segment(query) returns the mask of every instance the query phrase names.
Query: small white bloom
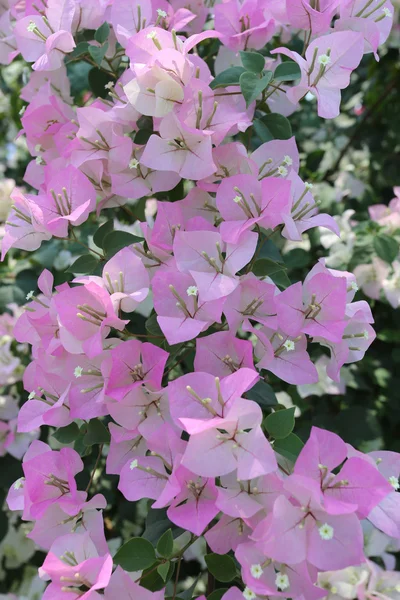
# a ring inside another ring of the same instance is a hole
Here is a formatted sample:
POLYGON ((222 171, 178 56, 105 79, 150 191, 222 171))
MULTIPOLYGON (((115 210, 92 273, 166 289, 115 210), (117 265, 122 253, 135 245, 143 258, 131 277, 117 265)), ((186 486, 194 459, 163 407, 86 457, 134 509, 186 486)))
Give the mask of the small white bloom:
POLYGON ((331 63, 331 58, 327 54, 323 54, 318 56, 318 61, 322 66, 326 66, 331 63))
POLYGON ((382 10, 382 13, 383 11, 385 17, 391 18, 392 16, 392 12, 386 7, 385 6, 382 10))
POLYGON ((134 158, 130 160, 129 165, 129 169, 137 169, 138 165, 139 165, 139 161, 136 159, 134 158))
POLYGON ((149 39, 155 39, 157 35, 157 33, 154 29, 153 31, 149 32, 146 37, 149 39))
POLYGON ((36 394, 35 391, 33 391, 28 395, 28 399, 30 400, 34 399, 36 394))
POLYGON ((287 575, 279 572, 276 576, 275 583, 278 589, 283 590, 287 589, 290 585, 289 579, 287 575))
POLYGON ((331 540, 333 537, 334 533, 334 529, 329 524, 325 523, 318 529, 320 536, 323 540, 331 540))
POLYGON ((308 91, 305 97, 305 98, 307 101, 311 101, 314 100, 315 96, 312 92, 308 91))
POLYGON ((255 565, 251 565, 251 570, 250 568, 251 573, 254 578, 259 579, 263 573, 263 570, 260 564, 253 564, 255 565))
POLYGON ((350 287, 353 291, 357 292, 359 289, 359 287, 356 281, 352 281, 350 287))
POLYGON ((35 22, 31 20, 28 25, 27 27, 27 31, 30 32, 34 32, 36 28, 36 26, 35 22))
POLYGON ((114 86, 114 82, 111 81, 104 85, 105 89, 111 90, 114 86))
POLYGON ((37 165, 41 165, 44 164, 44 160, 41 158, 43 157, 37 156, 35 160, 35 161, 37 165))
POLYGON ((287 176, 288 172, 288 170, 282 165, 278 167, 277 171, 279 176, 283 177, 287 176))
POLYGON ((77 366, 74 370, 74 374, 75 378, 77 378, 81 377, 83 372, 83 368, 79 366, 77 366))
POLYGON ((283 161, 284 164, 289 165, 289 166, 293 164, 293 161, 291 157, 287 155, 285 155, 283 161))
POLYGON ((34 290, 31 290, 26 296, 26 300, 31 300, 34 296, 34 290))
POLYGON ((288 352, 296 350, 295 349, 295 345, 294 341, 290 340, 286 340, 283 344, 284 347, 288 352))
POLYGON ((243 596, 245 599, 246 600, 253 600, 256 598, 256 594, 251 590, 247 587, 246 587, 243 592, 243 596))
POLYGON ((369 338, 369 334, 367 330, 364 330, 362 333, 364 339, 368 340, 369 338))
POLYGON ((138 464, 138 461, 135 459, 131 461, 130 466, 130 470, 132 470, 136 468, 137 468, 138 464))
POLYGON ((233 201, 236 203, 240 203, 242 199, 241 197, 237 195, 237 197, 236 195, 233 199, 233 201))
POLYGON ((400 485, 399 486, 399 481, 398 477, 394 476, 390 476, 389 478, 389 482, 394 489, 395 490, 397 491, 399 489, 400 485))
POLYGON ((41 144, 39 144, 35 145, 35 149, 34 147, 35 152, 40 152, 42 151, 42 147, 41 144))
POLYGON ((163 10, 159 8, 158 10, 157 8, 157 13, 159 17, 164 18, 168 17, 167 16, 167 13, 163 10))
POLYGON ((313 184, 308 182, 305 182, 305 186, 306 190, 311 190, 313 188, 313 184))
POLYGON ((198 288, 195 286, 189 286, 186 291, 188 296, 197 296, 198 294, 198 288))
POLYGON ((17 490, 24 486, 23 485, 25 479, 26 478, 22 477, 15 481, 15 482, 13 486, 15 490, 17 490))

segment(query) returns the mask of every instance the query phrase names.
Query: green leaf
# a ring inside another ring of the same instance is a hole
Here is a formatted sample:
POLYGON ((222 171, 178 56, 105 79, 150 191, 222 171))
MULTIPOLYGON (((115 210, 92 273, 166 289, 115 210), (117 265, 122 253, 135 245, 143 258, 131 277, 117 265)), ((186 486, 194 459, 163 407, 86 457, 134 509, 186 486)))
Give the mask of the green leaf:
POLYGON ((210 84, 211 89, 216 89, 221 87, 225 87, 233 85, 239 85, 239 81, 241 74, 245 72, 245 68, 238 66, 233 66, 222 72, 218 74, 210 84))
POLYGON ((390 264, 396 259, 399 253, 399 244, 395 239, 384 234, 380 234, 374 238, 373 245, 376 252, 379 258, 386 262, 390 264))
POLYGON ((0 287, 0 311, 4 312, 8 304, 14 303, 18 304, 22 304, 26 302, 26 296, 22 290, 18 286, 14 285, 3 285, 3 287, 0 287))
POLYGON ((94 234, 93 236, 93 240, 97 247, 99 248, 103 248, 103 242, 106 235, 112 231, 113 231, 113 219, 110 219, 100 226, 94 234))
POLYGON ((228 590, 228 588, 220 588, 215 590, 210 594, 207 597, 208 600, 221 600, 221 599, 223 596, 228 590))
POLYGON ((73 59, 71 58, 76 58, 85 54, 88 53, 89 46, 89 42, 82 42, 78 43, 72 52, 68 54, 68 60, 73 59))
POLYGON ((288 276, 286 271, 282 270, 276 272, 271 275, 270 276, 273 281, 276 285, 282 289, 285 289, 291 285, 291 282, 288 276))
POLYGON ((247 107, 257 98, 268 85, 271 80, 272 76, 272 72, 268 72, 260 79, 255 73, 249 72, 244 72, 240 77, 239 81, 241 90, 244 98, 245 98, 247 107))
POLYGON ((294 413, 295 411, 295 407, 290 407, 292 408, 277 411, 267 416, 263 423, 263 426, 273 438, 278 439, 282 439, 287 437, 293 430, 295 423, 294 413))
POLYGON ((173 539, 172 530, 168 529, 160 538, 157 544, 157 550, 158 554, 164 558, 168 558, 172 555, 173 551, 173 539))
POLYGON ((68 444, 74 442, 78 438, 79 434, 79 429, 78 425, 74 422, 73 422, 67 426, 58 429, 52 434, 55 439, 59 442, 63 444, 68 444))
POLYGON ((174 538, 175 538, 182 534, 184 530, 173 525, 167 516, 167 511, 164 509, 149 509, 146 519, 146 525, 143 537, 153 544, 155 544, 166 531, 172 527, 172 533, 174 538))
POLYGON ((272 260, 268 258, 261 258, 256 260, 253 266, 252 270, 255 275, 259 277, 266 276, 270 276, 280 271, 285 271, 286 269, 285 265, 272 260))
POLYGON ((146 129, 140 129, 136 134, 134 138, 134 143, 137 144, 142 145, 146 144, 149 139, 154 132, 154 131, 146 129))
POLYGON ((157 315, 158 314, 154 313, 146 320, 145 326, 147 331, 152 335, 163 336, 163 334, 157 320, 157 315))
POLYGON ((294 462, 295 462, 302 449, 304 445, 300 438, 296 435, 294 433, 290 433, 286 438, 282 439, 277 439, 274 443, 274 450, 284 457, 294 462))
POLYGON ((170 562, 169 566, 169 570, 166 576, 165 581, 160 575, 157 569, 151 568, 143 572, 140 583, 141 586, 153 592, 158 591, 164 588, 166 581, 170 580, 174 572, 175 568, 175 562, 170 562))
POLYGON ((86 433, 83 440, 85 445, 90 446, 96 444, 102 444, 110 442, 110 434, 108 430, 105 426, 100 420, 96 419, 92 419, 88 424, 86 433))
POLYGON ((113 256, 120 250, 125 247, 129 246, 135 243, 142 242, 143 239, 128 232, 117 230, 112 231, 105 236, 103 242, 103 248, 106 254, 109 258, 113 256))
POLYGON ((99 47, 91 45, 89 46, 88 50, 91 57, 95 63, 99 66, 100 66, 104 58, 109 46, 108 42, 105 43, 105 44, 99 47))
POLYGON ((113 559, 113 562, 129 572, 147 569, 154 565, 157 559, 156 558, 155 550, 151 543, 143 538, 137 537, 131 539, 122 546, 117 552, 113 559))
POLYGON ((274 81, 293 81, 299 79, 301 76, 301 71, 299 66, 296 62, 292 61, 285 61, 279 65, 275 70, 273 77, 274 81))
POLYGON ((111 81, 115 81, 108 74, 94 66, 88 73, 88 81, 91 89, 94 94, 99 97, 104 98, 108 95, 108 90, 105 86, 111 81))
POLYGON ((246 398, 250 399, 256 402, 262 408, 269 408, 277 404, 277 400, 274 392, 271 386, 263 380, 259 380, 246 394, 246 398))
POLYGON ((165 582, 167 579, 170 567, 170 563, 168 560, 167 562, 160 564, 157 568, 157 572, 163 580, 165 582))
POLYGON ((240 51, 240 55, 243 67, 248 71, 255 73, 260 73, 263 71, 265 63, 265 58, 260 54, 256 52, 252 52, 240 51))
POLYGON ((289 139, 292 135, 292 131, 290 123, 286 117, 277 113, 272 113, 264 116, 260 119, 256 119, 253 124, 256 132, 258 136, 263 143, 275 139, 289 139))
POLYGON ((79 257, 66 271, 76 274, 84 274, 88 275, 94 272, 97 267, 99 263, 98 259, 94 256, 90 254, 86 254, 79 257))
POLYGON ((284 260, 278 248, 271 239, 265 239, 266 236, 262 235, 259 238, 258 251, 257 249, 258 254, 257 255, 259 259, 263 258, 267 258, 275 262, 283 264, 284 260))
POLYGON ((94 38, 98 43, 103 44, 109 36, 110 30, 109 23, 105 22, 95 31, 94 38))
POLYGON ((210 572, 218 581, 225 582, 229 582, 233 580, 236 576, 236 567, 235 563, 232 558, 228 555, 221 555, 213 553, 213 554, 204 555, 205 561, 210 572))
POLYGON ((310 258, 310 253, 300 248, 297 248, 292 250, 285 255, 285 263, 289 269, 303 268, 309 264, 310 258))

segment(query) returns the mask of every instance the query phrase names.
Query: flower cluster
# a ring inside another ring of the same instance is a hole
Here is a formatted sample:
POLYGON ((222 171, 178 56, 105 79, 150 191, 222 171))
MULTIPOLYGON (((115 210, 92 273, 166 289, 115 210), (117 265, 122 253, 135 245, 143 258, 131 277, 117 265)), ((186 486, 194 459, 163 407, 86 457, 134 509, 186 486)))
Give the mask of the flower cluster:
MULTIPOLYGON (((19 53, 34 69, 21 94, 27 105, 20 118, 32 157, 24 178, 36 194, 15 190, 2 244, 3 259, 11 248, 33 251, 52 238, 79 241, 75 228, 111 209, 127 209, 144 197, 157 197, 155 222, 140 222, 141 238, 111 230, 107 221, 97 233, 98 248, 82 258, 90 268, 69 267, 76 277, 57 286, 50 271, 44 270, 13 330, 17 341, 31 344, 33 357, 22 378, 29 397, 18 413, 18 432, 30 433, 45 425, 61 429, 77 422, 108 423, 110 438, 105 471, 119 477, 119 489, 128 501, 151 499, 153 509, 165 509, 170 523, 192 534, 190 543, 203 534, 213 554, 235 553, 244 588, 231 587, 224 597, 315 599, 326 596, 326 589, 318 585, 318 574, 365 563, 361 522, 367 520, 390 537, 400 538, 398 482, 400 455, 388 452, 360 453, 333 434, 314 427, 306 444, 287 460, 278 440, 288 438, 294 426, 282 435, 282 422, 294 415, 277 409, 265 419, 254 390, 270 376, 295 385, 318 383, 318 372, 308 350, 310 342, 328 348, 327 375, 339 382, 341 366, 360 360, 375 337, 372 314, 366 301, 353 301, 358 288, 353 274, 328 268, 321 259, 302 281, 293 284, 274 275, 285 270, 271 238, 300 241, 304 231, 321 226, 339 236, 336 220, 320 211, 311 183, 302 180, 295 137, 269 133, 288 124, 287 118, 307 93, 317 96, 319 117, 332 118, 339 114, 340 95, 365 53, 374 52, 390 33, 392 10, 390 0, 243 0, 230 0, 216 5, 144 0, 49 0, 41 5, 11 2, 1 13, 0 59, 6 63, 19 53), (66 64, 82 58, 107 80, 105 98, 72 99, 66 64), (265 45, 278 36, 289 42, 297 29, 305 33, 303 55, 280 45, 265 58, 265 45), (134 332, 134 313, 150 300, 154 308, 146 335, 134 332), (194 352, 193 370, 182 374, 177 367, 185 351, 194 352), (177 202, 166 199, 184 181, 183 191, 177 202), (215 57, 214 77, 204 47, 215 57), (89 44, 83 30, 97 30, 89 44), (253 128, 262 143, 251 145, 253 128)), ((50 584, 42 597, 47 600, 114 598, 158 599, 161 595, 133 581, 118 554, 112 557, 105 538, 102 513, 107 503, 103 495, 80 490, 76 478, 85 467, 79 452, 67 446, 57 450, 36 439, 23 457, 23 474, 9 490, 8 506, 34 525, 28 537, 48 552, 39 575, 50 584)))

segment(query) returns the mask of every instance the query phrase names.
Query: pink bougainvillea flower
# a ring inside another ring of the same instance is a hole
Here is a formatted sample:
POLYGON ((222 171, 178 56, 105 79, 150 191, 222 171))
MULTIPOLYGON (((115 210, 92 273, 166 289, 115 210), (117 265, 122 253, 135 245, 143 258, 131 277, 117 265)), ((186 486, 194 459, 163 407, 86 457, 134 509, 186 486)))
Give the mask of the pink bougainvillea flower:
POLYGON ((282 47, 272 51, 271 54, 278 53, 283 54, 293 59, 299 64, 302 74, 300 83, 286 91, 291 102, 297 102, 309 92, 317 96, 319 116, 328 119, 333 118, 339 115, 341 95, 340 90, 345 88, 349 85, 351 72, 359 65, 364 52, 364 39, 361 33, 350 31, 344 31, 334 33, 315 39, 309 46, 306 52, 305 59, 295 52, 282 47))
POLYGON ((312 336, 318 336, 333 342, 337 342, 341 340, 346 324, 345 318, 347 285, 345 276, 340 278, 327 273, 318 273, 304 282, 304 287, 299 283, 293 284, 276 297, 278 322, 282 330, 290 336, 295 337, 302 332, 312 336))
POLYGON ((186 421, 193 420, 198 421, 211 419, 215 417, 224 418, 237 399, 241 399, 242 395, 252 387, 259 377, 253 369, 243 368, 221 380, 217 377, 205 372, 189 373, 169 383, 168 388, 171 414, 176 424, 181 428, 185 427, 186 421))
POLYGON ((242 368, 254 369, 253 356, 253 348, 252 343, 248 340, 242 340, 236 337, 229 331, 221 331, 203 338, 197 338, 196 343, 196 353, 194 363, 194 367, 195 371, 200 371, 214 375, 214 376, 223 378, 242 368))
POLYGON ((250 480, 239 481, 234 474, 226 475, 221 478, 221 485, 218 489, 218 497, 216 503, 217 507, 226 515, 247 519, 252 517, 264 509, 268 511, 272 510, 275 500, 282 492, 282 479, 275 473, 272 473, 250 480))
POLYGON ((131 312, 147 297, 149 290, 149 277, 147 271, 142 262, 132 251, 129 247, 125 247, 117 253, 104 265, 102 278, 96 276, 78 277, 75 281, 82 283, 93 282, 102 287, 109 292, 116 313, 120 307, 125 312, 131 312))
POLYGON ((174 254, 178 268, 181 272, 190 274, 196 282, 200 301, 211 301, 221 299, 232 293, 239 283, 239 279, 235 274, 250 261, 255 251, 258 237, 256 233, 246 232, 243 236, 240 244, 224 244, 219 233, 215 232, 181 232, 177 231, 174 240, 174 254))
POLYGON ((264 6, 257 0, 246 0, 241 4, 236 0, 231 0, 227 2, 219 4, 215 7, 215 29, 222 34, 222 40, 225 45, 235 51, 251 49, 258 50, 264 47, 267 42, 271 39, 275 31, 275 23, 273 19, 264 17, 264 6))
POLYGON ((311 0, 292 0, 287 6, 287 15, 291 25, 292 26, 299 29, 310 30, 313 35, 327 32, 330 27, 332 19, 341 0, 323 0, 318 3, 318 8, 315 8, 315 4, 312 4, 311 0))
POLYGON ((276 462, 274 454, 260 427, 262 416, 261 408, 255 402, 236 399, 224 418, 215 417, 209 420, 204 420, 181 418, 181 422, 190 434, 190 438, 181 463, 195 473, 207 477, 214 477, 227 474, 237 469, 237 478, 242 479, 250 479, 276 470, 276 462))
POLYGON ((266 229, 273 229, 284 221, 285 215, 289 212, 291 183, 280 178, 270 177, 260 182, 253 175, 238 175, 224 179, 217 190, 216 201, 217 207, 224 221, 220 225, 221 236, 224 241, 234 244, 238 243, 243 233, 257 225, 266 229))
POLYGON ((11 196, 13 202, 12 207, 5 226, 5 234, 2 240, 1 245, 2 252, 1 259, 4 260, 5 255, 11 247, 27 250, 35 250, 40 247, 42 242, 51 238, 51 234, 43 224, 42 214, 39 208, 34 201, 31 201, 29 196, 24 196, 20 190, 14 189, 11 196))
POLYGON ((164 596, 164 590, 152 592, 136 583, 132 579, 127 572, 118 566, 111 576, 109 583, 105 589, 103 598, 106 600, 114 600, 118 598, 125 600, 163 600, 164 596))
POLYGON ((162 121, 160 125, 160 136, 152 134, 147 143, 140 161, 147 167, 162 171, 171 171, 177 173, 183 178, 197 180, 205 178, 215 172, 216 167, 212 159, 212 152, 211 131, 201 131, 188 127, 177 118, 174 114, 170 113, 162 121))
POLYGON ((229 295, 224 304, 223 311, 226 317, 231 331, 236 332, 244 323, 248 323, 249 319, 267 326, 272 329, 277 329, 277 315, 275 303, 275 297, 278 291, 274 284, 259 280, 253 273, 249 273, 240 277, 240 282, 236 289, 229 295))
POLYGON ((154 307, 157 314, 157 321, 169 344, 175 344, 195 338, 215 322, 220 322, 224 298, 207 302, 198 298, 198 289, 195 284, 195 280, 189 275, 175 271, 171 272, 159 272, 154 278, 152 283, 154 303, 154 307))
POLYGON ((66 289, 60 292, 55 299, 60 325, 60 338, 66 350, 74 354, 85 352, 88 357, 92 358, 103 351, 103 341, 112 327, 118 330, 122 330, 127 322, 118 318, 114 311, 110 296, 106 290, 92 282, 84 285, 66 289))
POLYGON ((261 145, 251 154, 251 160, 258 166, 258 178, 262 180, 267 177, 286 177, 294 170, 297 174, 299 170, 299 154, 295 139, 293 137, 287 140, 272 140, 261 145))
POLYGON ((96 193, 94 188, 90 181, 76 168, 70 165, 53 176, 48 183, 46 195, 39 195, 35 197, 35 202, 41 209, 43 216, 43 225, 54 235, 58 237, 67 237, 69 224, 76 226, 81 224, 86 221, 90 212, 93 211, 96 205, 96 193))
POLYGON ((319 201, 317 203, 311 193, 312 184, 304 183, 296 173, 292 171, 289 175, 287 180, 291 182, 291 209, 285 213, 283 220, 285 224, 282 234, 285 238, 295 241, 301 241, 303 232, 311 228, 320 226, 329 229, 339 237, 340 233, 338 225, 334 218, 325 213, 318 214, 319 201))

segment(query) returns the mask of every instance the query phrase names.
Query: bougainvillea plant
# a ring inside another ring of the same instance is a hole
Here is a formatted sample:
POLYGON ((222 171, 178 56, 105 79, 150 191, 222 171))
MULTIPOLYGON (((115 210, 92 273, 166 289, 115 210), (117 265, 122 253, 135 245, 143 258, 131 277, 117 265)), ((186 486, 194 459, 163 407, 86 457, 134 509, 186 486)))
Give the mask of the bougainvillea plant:
POLYGON ((288 117, 315 96, 317 114, 325 120, 339 116, 341 93, 366 52, 377 56, 391 29, 393 8, 389 0, 256 0, 184 3, 179 0, 46 0, 10 2, 0 5, 0 61, 6 63, 21 55, 33 68, 21 95, 26 105, 21 114, 22 131, 32 156, 24 178, 31 190, 15 189, 2 245, 3 259, 12 248, 30 252, 54 238, 82 245, 82 254, 69 269, 72 275, 56 285, 49 269, 42 272, 13 330, 17 342, 32 345, 32 359, 24 373, 23 384, 29 395, 18 414, 18 432, 35 437, 22 460, 23 476, 12 485, 7 498, 8 507, 31 525, 28 537, 47 554, 38 574, 47 583, 44 600, 186 598, 199 594, 195 583, 207 580, 206 594, 213 599, 285 598, 311 600, 326 597, 346 581, 346 569, 359 566, 367 597, 398 597, 400 583, 390 572, 382 585, 378 568, 365 562, 363 527, 370 526, 393 538, 400 539, 399 454, 382 451, 362 453, 333 433, 314 426, 305 444, 293 433, 295 409, 277 404, 273 389, 274 379, 297 385, 317 383, 319 375, 309 353, 310 343, 325 348, 328 376, 338 382, 342 365, 361 360, 375 336, 372 313, 366 301, 354 301, 357 285, 354 274, 330 269, 321 259, 302 281, 290 281, 279 251, 281 240, 300 241, 304 231, 321 226, 339 236, 337 221, 321 212, 311 184, 301 178, 299 154, 288 117), (119 533, 126 542, 116 551, 108 542, 112 528, 105 495, 96 492, 97 483, 108 479, 130 503, 145 506, 153 529, 138 537, 119 533), (202 568, 191 589, 182 591, 180 576, 181 559, 196 542, 202 568), (80 475, 94 452, 97 456, 85 487, 80 475), (91 91, 76 92, 76 78, 86 76, 91 91), (146 329, 139 328, 137 315, 146 315, 146 329), (115 215, 125 214, 124 225, 115 224, 115 215), (94 225, 89 240, 84 226, 94 225))

